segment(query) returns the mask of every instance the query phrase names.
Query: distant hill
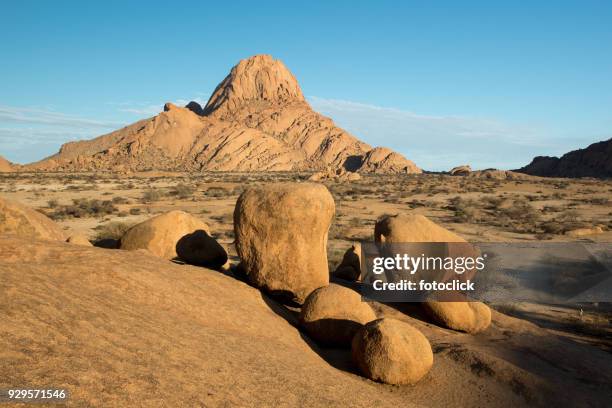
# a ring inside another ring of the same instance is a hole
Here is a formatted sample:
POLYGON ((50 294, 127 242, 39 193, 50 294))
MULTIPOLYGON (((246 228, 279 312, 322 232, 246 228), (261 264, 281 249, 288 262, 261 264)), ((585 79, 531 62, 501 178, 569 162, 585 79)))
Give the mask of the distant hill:
POLYGON ((565 154, 561 158, 545 156, 536 156, 530 164, 516 171, 532 175, 550 177, 584 177, 607 178, 612 177, 612 139, 590 144, 587 148, 575 150, 565 154))
POLYGON ((217 87, 204 108, 192 101, 184 108, 167 103, 162 112, 151 118, 140 121, 116 131, 90 140, 65 143, 58 153, 41 161, 24 166, 25 170, 95 170, 99 169, 124 170, 257 171, 316 170, 327 168, 343 168, 354 171, 389 173, 420 173, 421 169, 400 154, 385 148, 373 148, 335 125, 332 120, 314 111, 306 101, 296 79, 283 63, 267 55, 258 55, 239 62, 217 87))
POLYGON ((15 171, 14 166, 13 164, 4 158, 5 157, 0 156, 0 172, 10 172, 15 171))

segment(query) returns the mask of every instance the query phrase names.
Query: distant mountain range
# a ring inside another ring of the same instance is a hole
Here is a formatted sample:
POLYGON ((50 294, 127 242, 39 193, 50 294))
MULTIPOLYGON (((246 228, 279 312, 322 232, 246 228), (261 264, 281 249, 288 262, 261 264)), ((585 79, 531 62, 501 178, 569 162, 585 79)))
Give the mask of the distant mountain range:
POLYGON ((612 177, 612 139, 591 144, 587 148, 575 150, 565 154, 561 158, 556 157, 542 156, 535 157, 530 164, 515 171, 531 175, 549 177, 584 177, 607 178, 612 177))
POLYGON ((397 152, 381 147, 373 148, 335 125, 332 120, 314 111, 306 101, 296 79, 283 63, 267 55, 257 55, 239 62, 217 87, 204 108, 192 101, 185 107, 179 107, 167 102, 162 112, 151 118, 142 120, 118 130, 91 140, 65 143, 56 154, 38 162, 18 167, 23 170, 52 170, 63 171, 112 170, 249 171, 276 171, 338 169, 342 168, 353 171, 383 173, 420 173, 421 169, 397 152))

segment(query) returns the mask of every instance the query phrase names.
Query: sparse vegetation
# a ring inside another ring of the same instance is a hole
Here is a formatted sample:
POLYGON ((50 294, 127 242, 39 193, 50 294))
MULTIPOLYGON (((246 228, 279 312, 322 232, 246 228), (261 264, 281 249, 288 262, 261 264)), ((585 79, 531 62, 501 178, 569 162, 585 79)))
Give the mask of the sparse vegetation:
POLYGON ((100 225, 95 228, 96 230, 95 241, 110 240, 119 240, 124 235, 126 231, 134 225, 134 224, 116 221, 112 221, 105 224, 100 225))
POLYGON ((181 199, 185 199, 189 198, 194 194, 195 190, 196 189, 192 186, 187 185, 182 183, 181 183, 177 185, 170 191, 170 195, 176 196, 177 198, 181 199))
POLYGON ((150 189, 146 191, 142 194, 141 202, 146 203, 152 203, 161 200, 162 196, 162 195, 158 190, 150 189))
POLYGON ((54 220, 59 220, 67 218, 76 218, 95 217, 113 214, 118 211, 118 210, 110 200, 106 200, 102 201, 97 199, 88 199, 83 198, 79 199, 73 199, 73 203, 71 205, 55 206, 54 211, 47 215, 54 220))

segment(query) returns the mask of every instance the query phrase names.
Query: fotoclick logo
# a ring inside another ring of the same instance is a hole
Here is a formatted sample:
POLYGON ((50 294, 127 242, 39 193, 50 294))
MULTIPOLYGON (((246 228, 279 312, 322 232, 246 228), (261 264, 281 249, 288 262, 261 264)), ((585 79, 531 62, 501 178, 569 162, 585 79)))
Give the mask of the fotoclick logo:
POLYGON ((553 303, 576 302, 612 302, 612 252, 609 244, 583 243, 409 243, 377 243, 365 242, 361 244, 362 251, 361 264, 362 295, 368 299, 392 302, 421 302, 426 300, 447 301, 478 300, 493 302, 544 302, 553 303))

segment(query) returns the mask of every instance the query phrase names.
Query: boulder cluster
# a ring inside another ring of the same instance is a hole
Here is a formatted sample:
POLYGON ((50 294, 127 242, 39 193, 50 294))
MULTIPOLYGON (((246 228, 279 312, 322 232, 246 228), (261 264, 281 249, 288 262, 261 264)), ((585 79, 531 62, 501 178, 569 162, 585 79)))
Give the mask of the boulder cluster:
MULTIPOLYGON (((363 300, 360 294, 347 286, 330 282, 327 254, 328 232, 335 213, 335 203, 328 189, 320 183, 299 182, 258 185, 247 188, 238 198, 234 213, 235 244, 240 263, 238 269, 249 283, 270 295, 300 307, 299 326, 313 340, 323 346, 350 348, 354 362, 363 375, 373 380, 391 384, 414 384, 424 377, 433 365, 433 352, 428 339, 415 327, 404 321, 377 315, 371 305, 363 300)), ((183 211, 170 211, 147 220, 128 229, 121 239, 119 247, 124 250, 141 250, 157 257, 215 269, 227 267, 228 255, 224 247, 214 239, 206 223, 183 211)), ((78 245, 91 245, 85 236, 67 234, 52 221, 40 213, 8 200, 0 199, 0 234, 14 234, 46 240, 59 240, 78 245)), ((379 244, 398 242, 452 242, 468 244, 463 238, 437 225, 421 215, 401 214, 382 218, 375 224, 374 237, 379 244)), ((470 334, 484 330, 491 324, 491 311, 485 304, 478 302, 445 302, 429 301, 421 304, 424 312, 436 325, 470 334)), ((346 281, 358 281, 361 274, 361 247, 357 244, 349 248, 334 275, 346 281)))
POLYGON ((310 181, 325 181, 346 182, 350 182, 357 181, 361 179, 361 175, 359 173, 348 171, 343 168, 333 169, 332 167, 327 169, 313 174, 307 179, 310 181))
POLYGON ((126 231, 120 242, 120 248, 127 250, 147 250, 155 256, 171 260, 178 259, 190 264, 212 268, 220 268, 228 261, 227 251, 210 235, 210 228, 206 223, 183 211, 174 210, 154 217, 136 225, 126 231))
MULTIPOLYGON (((190 264, 217 269, 223 267, 227 262, 228 258, 226 250, 210 235, 210 229, 206 223, 183 211, 171 211, 149 219, 134 226, 127 231, 120 240, 119 247, 126 250, 144 250, 153 255, 170 260, 179 260, 190 264)), ((64 241, 76 245, 93 246, 87 237, 80 234, 68 234, 50 219, 41 213, 14 201, 0 198, 0 234, 12 235, 32 239, 59 241, 64 241)))
MULTIPOLYGON (((425 376, 433 365, 433 353, 428 340, 418 329, 405 322, 389 318, 378 318, 371 306, 362 300, 360 294, 347 287, 329 282, 326 251, 327 235, 334 213, 334 201, 326 187, 315 183, 287 183, 248 188, 239 198, 234 213, 234 223, 237 251, 241 261, 240 269, 252 284, 272 295, 280 295, 286 299, 301 305, 299 324, 309 337, 324 346, 351 348, 354 362, 363 374, 370 379, 392 384, 413 384, 425 376)), ((437 225, 421 215, 401 214, 382 218, 375 226, 375 239, 379 242, 446 242, 467 244, 463 238, 437 225)), ((468 333, 476 333, 487 328, 491 321, 491 310, 481 302, 443 302, 429 301, 422 304, 424 311, 435 323, 447 328, 468 333)), ((334 275, 348 281, 359 280, 361 272, 361 247, 357 243, 347 251, 334 275)))

